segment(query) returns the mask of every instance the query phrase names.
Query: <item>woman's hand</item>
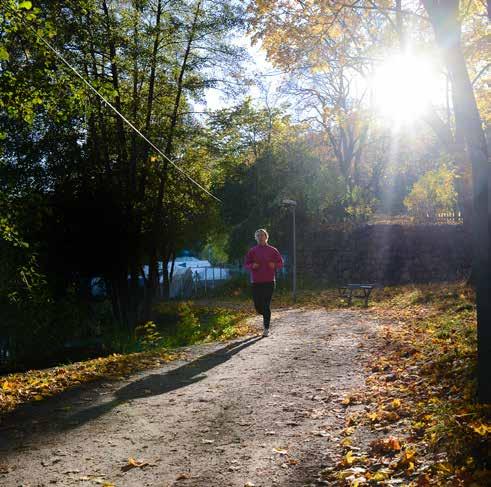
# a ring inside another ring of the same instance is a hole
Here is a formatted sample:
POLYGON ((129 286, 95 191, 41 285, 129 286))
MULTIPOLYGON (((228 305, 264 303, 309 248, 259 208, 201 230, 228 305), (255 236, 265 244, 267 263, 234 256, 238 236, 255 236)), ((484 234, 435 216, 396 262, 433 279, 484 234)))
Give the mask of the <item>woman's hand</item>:
POLYGON ((276 264, 273 262, 269 262, 268 265, 270 269, 274 270, 276 268, 276 264))
POLYGON ((251 267, 255 270, 259 268, 259 264, 256 262, 254 262, 251 267))

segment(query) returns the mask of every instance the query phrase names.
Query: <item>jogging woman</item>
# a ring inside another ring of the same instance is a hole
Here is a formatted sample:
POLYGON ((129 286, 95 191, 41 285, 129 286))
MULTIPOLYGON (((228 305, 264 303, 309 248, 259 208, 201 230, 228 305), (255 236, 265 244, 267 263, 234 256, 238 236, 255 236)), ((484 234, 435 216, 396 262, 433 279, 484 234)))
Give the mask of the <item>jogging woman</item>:
POLYGON ((255 233, 255 238, 258 244, 250 249, 245 258, 244 266, 251 271, 252 295, 256 311, 263 316, 263 324, 264 328, 263 335, 266 338, 269 334, 270 322, 271 314, 270 305, 275 285, 275 270, 283 268, 283 260, 280 254, 276 248, 268 244, 269 234, 265 229, 258 229, 255 233))

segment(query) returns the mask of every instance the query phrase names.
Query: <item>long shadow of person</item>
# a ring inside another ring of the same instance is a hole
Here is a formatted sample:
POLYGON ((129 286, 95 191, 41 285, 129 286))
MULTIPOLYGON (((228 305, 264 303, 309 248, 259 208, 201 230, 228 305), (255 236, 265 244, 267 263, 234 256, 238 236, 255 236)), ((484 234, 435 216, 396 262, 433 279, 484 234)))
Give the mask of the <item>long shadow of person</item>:
POLYGON ((206 378, 206 372, 215 367, 228 361, 231 357, 260 340, 260 337, 254 337, 232 343, 218 350, 200 357, 182 366, 162 374, 152 374, 129 384, 116 391, 113 400, 81 410, 67 418, 61 429, 67 429, 79 426, 84 423, 97 418, 129 400, 159 395, 175 390, 200 381, 206 378))

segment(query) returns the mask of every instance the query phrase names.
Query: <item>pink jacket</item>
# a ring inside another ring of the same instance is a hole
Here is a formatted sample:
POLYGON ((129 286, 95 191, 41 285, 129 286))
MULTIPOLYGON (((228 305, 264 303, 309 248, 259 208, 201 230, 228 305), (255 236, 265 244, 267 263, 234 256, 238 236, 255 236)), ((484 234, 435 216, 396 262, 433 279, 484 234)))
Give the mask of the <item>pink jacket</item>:
POLYGON ((274 282, 275 280, 275 270, 283 268, 283 260, 278 250, 274 247, 267 244, 265 245, 256 245, 249 250, 245 258, 244 267, 251 271, 251 279, 253 283, 274 282), (253 269, 252 266, 255 262, 260 265, 257 269, 253 269), (274 268, 270 268, 269 263, 274 263, 274 268))

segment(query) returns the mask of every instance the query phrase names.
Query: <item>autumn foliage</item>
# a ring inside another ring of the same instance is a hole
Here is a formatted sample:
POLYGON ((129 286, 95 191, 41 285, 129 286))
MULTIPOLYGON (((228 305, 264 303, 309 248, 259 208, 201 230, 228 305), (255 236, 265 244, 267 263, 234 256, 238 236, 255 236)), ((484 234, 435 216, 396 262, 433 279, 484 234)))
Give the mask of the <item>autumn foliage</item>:
POLYGON ((347 409, 346 428, 340 446, 344 451, 344 456, 337 469, 328 469, 320 473, 320 479, 328 485, 398 484, 415 486, 440 485, 462 486, 467 485, 479 486, 488 485, 491 479, 488 462, 491 450, 490 435, 491 431, 490 406, 477 405, 475 396, 476 338, 475 310, 472 290, 464 285, 434 285, 420 287, 412 286, 388 289, 379 292, 369 313, 375 315, 381 322, 379 334, 380 344, 376 350, 370 350, 371 361, 367 364, 367 380, 364 390, 354 391, 342 401, 347 409))

